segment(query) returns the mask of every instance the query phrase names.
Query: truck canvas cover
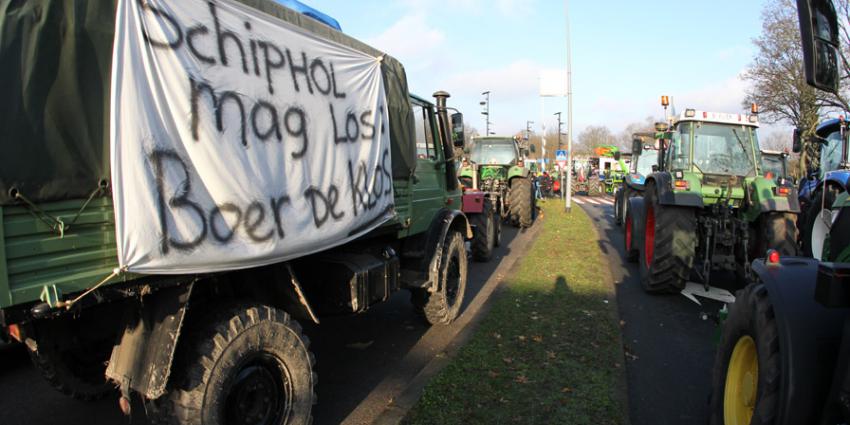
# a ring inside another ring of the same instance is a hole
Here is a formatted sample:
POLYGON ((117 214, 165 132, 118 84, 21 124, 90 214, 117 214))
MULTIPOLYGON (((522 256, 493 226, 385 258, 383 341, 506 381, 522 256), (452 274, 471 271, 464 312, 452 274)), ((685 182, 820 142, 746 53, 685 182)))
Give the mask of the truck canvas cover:
MULTIPOLYGON (((14 204, 13 190, 36 204, 69 199, 85 199, 97 190, 99 184, 111 182, 109 136, 112 56, 117 2, 97 0, 60 1, 56 0, 0 0, 0 90, 4 95, 0 107, 0 205, 14 204)), ((383 57, 380 67, 386 96, 391 144, 392 176, 398 179, 408 179, 415 166, 415 146, 407 142, 413 139, 413 124, 404 69, 398 61, 330 27, 269 0, 238 0, 244 5, 325 39, 374 57, 383 57)), ((182 0, 179 4, 187 3, 208 9, 210 3, 223 4, 198 0, 182 0)))
POLYGON ((86 198, 102 192, 114 201, 118 264, 126 271, 154 274, 197 273, 259 266, 322 251, 365 234, 393 216, 393 179, 410 179, 415 161, 412 119, 404 71, 397 61, 315 20, 265 0, 180 1, 122 0, 114 2, 12 2, 0 1, 0 77, 10 98, 3 106, 0 166, 0 205, 22 204, 36 212, 47 202, 86 198), (97 191, 107 185, 112 191, 97 191))

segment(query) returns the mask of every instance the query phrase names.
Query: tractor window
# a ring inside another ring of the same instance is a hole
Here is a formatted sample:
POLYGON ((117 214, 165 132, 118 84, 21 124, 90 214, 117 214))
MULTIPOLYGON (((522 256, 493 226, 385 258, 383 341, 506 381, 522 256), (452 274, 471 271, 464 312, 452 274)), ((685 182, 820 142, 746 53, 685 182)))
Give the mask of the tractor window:
POLYGON ((635 169, 636 173, 646 176, 652 173, 652 166, 658 164, 659 151, 646 149, 636 158, 636 164, 635 169))
POLYGON ((693 148, 693 162, 698 171, 704 174, 710 174, 744 176, 753 176, 757 172, 756 163, 754 163, 759 155, 753 151, 753 146, 757 144, 753 128, 741 125, 728 125, 700 122, 695 124, 693 148))
POLYGON ((827 136, 826 139, 829 142, 821 147, 821 167, 822 173, 838 169, 842 160, 841 156, 842 152, 842 144, 840 131, 835 131, 827 136))
POLYGON ((417 103, 412 103, 415 122, 417 157, 420 159, 427 159, 436 160, 436 153, 433 135, 433 127, 430 114, 427 108, 417 103))
POLYGON ((671 170, 678 169, 684 170, 689 169, 691 137, 691 123, 683 123, 678 126, 678 132, 674 132, 672 136, 673 136, 668 152, 669 158, 668 162, 670 165, 671 170))

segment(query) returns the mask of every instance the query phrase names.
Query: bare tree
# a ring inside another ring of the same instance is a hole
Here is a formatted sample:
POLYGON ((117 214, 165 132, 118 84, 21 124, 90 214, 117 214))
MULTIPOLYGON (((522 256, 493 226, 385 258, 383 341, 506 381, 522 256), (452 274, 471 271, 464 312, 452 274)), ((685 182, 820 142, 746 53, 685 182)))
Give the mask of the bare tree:
MULTIPOLYGON (((761 35, 753 41, 757 51, 750 65, 741 78, 751 83, 751 88, 748 92, 744 104, 746 108, 751 103, 759 104, 762 114, 762 120, 769 123, 784 121, 789 123, 801 131, 804 140, 808 140, 817 126, 821 109, 836 106, 834 97, 810 87, 805 80, 798 22, 795 3, 791 0, 772 0, 767 3, 762 12, 763 23, 761 35)), ((816 160, 818 146, 814 144, 806 143, 802 164, 816 160)))
POLYGON ((650 132, 654 131, 654 124, 658 121, 664 121, 664 118, 657 118, 650 115, 645 118, 643 122, 636 122, 628 124, 618 135, 616 145, 623 150, 630 151, 634 133, 643 132, 650 132))
POLYGON ((574 144, 573 148, 576 154, 590 154, 596 146, 605 145, 615 145, 617 140, 617 139, 606 126, 592 126, 587 127, 579 134, 577 139, 578 143, 574 144))
POLYGON ((790 133, 778 131, 774 131, 768 134, 760 133, 759 143, 762 150, 782 151, 787 149, 790 150, 792 142, 790 133))

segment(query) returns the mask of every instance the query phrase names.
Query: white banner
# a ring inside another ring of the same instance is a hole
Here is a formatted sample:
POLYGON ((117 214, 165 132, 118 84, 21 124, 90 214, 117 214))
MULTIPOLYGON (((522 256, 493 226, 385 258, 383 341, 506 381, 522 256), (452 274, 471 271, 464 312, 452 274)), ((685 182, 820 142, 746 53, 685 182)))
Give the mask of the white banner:
POLYGON ((321 38, 302 29, 231 0, 119 0, 116 23, 112 78, 111 119, 111 160, 119 263, 132 272, 169 274, 219 271, 258 266, 290 259, 333 247, 365 234, 394 215, 387 109, 379 59, 321 38))

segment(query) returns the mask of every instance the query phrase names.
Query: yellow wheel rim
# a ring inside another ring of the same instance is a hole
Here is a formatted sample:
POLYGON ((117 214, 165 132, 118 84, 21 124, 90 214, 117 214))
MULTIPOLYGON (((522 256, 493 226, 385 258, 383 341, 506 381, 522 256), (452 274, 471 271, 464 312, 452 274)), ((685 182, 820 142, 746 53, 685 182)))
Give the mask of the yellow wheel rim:
POLYGON ((746 335, 739 338, 733 350, 727 371, 724 395, 724 421, 726 425, 746 425, 750 424, 757 398, 758 382, 758 360, 756 346, 752 337, 746 335))

